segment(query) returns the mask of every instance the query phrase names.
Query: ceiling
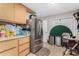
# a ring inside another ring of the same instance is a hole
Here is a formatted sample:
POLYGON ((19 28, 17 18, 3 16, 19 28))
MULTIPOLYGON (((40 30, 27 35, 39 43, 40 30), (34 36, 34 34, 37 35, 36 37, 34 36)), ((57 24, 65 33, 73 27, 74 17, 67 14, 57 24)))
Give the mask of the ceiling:
POLYGON ((44 17, 53 15, 60 14, 66 12, 73 11, 79 9, 79 3, 23 3, 23 4, 31 9, 36 12, 37 16, 40 17, 44 17))

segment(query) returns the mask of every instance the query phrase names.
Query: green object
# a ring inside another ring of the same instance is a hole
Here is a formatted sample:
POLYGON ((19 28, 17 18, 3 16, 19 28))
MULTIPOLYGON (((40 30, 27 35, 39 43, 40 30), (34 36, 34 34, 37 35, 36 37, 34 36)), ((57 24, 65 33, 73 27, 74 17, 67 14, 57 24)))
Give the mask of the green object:
POLYGON ((67 27, 62 25, 58 25, 54 27, 53 27, 50 32, 50 36, 60 36, 64 33, 70 33, 72 36, 72 34, 71 30, 67 27))

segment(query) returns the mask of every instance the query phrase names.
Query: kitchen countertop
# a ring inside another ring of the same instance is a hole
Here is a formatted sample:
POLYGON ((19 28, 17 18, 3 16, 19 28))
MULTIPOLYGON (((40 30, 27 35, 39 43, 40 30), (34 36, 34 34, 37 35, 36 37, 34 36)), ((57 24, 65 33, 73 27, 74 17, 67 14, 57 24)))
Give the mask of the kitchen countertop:
POLYGON ((18 36, 8 37, 4 38, 0 38, 0 41, 4 41, 11 40, 24 37, 30 37, 26 35, 20 35, 18 36))

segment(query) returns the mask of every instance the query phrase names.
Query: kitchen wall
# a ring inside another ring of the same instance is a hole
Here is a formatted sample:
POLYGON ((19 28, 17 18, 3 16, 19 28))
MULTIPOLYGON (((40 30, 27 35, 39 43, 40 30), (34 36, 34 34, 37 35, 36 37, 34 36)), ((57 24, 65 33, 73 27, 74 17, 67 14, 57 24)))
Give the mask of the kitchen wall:
POLYGON ((41 18, 43 20, 43 41, 46 42, 49 37, 49 33, 50 33, 51 28, 53 28, 54 26, 56 26, 56 25, 64 25, 64 26, 67 26, 69 29, 71 29, 71 30, 74 36, 76 36, 77 35, 77 21, 74 19, 73 15, 74 11, 71 12, 67 12, 67 13, 62 13, 63 14, 53 15, 53 16, 48 16, 48 17, 41 18), (47 22, 45 23, 45 22, 47 22), (48 23, 46 24, 46 23, 48 23))

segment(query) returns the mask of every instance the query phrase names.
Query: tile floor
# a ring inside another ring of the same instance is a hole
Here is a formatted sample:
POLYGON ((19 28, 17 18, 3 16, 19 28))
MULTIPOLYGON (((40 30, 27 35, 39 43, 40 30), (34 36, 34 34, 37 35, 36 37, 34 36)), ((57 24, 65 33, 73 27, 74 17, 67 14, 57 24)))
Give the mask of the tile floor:
MULTIPOLYGON (((44 43, 44 47, 48 48, 50 51, 51 52, 49 56, 62 56, 63 55, 63 51, 65 51, 65 48, 63 47, 59 47, 55 45, 49 45, 48 43, 44 43)), ((27 56, 34 56, 36 55, 31 53, 27 56)))

